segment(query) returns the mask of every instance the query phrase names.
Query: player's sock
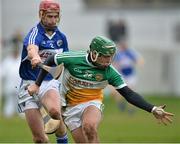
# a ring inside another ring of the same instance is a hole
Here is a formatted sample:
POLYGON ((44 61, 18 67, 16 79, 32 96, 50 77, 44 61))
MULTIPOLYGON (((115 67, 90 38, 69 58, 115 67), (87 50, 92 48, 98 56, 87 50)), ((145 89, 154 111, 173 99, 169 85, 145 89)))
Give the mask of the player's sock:
POLYGON ((56 137, 56 140, 58 144, 68 144, 68 136, 66 132, 64 135, 60 137, 56 137))

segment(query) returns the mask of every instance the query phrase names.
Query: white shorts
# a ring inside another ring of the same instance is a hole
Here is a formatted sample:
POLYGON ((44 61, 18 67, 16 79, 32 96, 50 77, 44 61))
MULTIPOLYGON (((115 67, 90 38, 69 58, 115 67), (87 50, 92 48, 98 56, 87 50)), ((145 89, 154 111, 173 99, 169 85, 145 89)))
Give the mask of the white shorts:
POLYGON ((36 108, 40 108, 41 105, 39 99, 41 99, 48 90, 53 89, 59 92, 60 82, 57 80, 53 80, 55 79, 48 81, 43 81, 40 87, 38 95, 34 96, 30 96, 28 92, 25 88, 27 87, 27 85, 35 83, 33 82, 35 81, 27 80, 22 80, 19 90, 18 99, 18 110, 20 113, 23 112, 28 109, 36 108))
POLYGON ((75 106, 68 107, 67 106, 63 112, 63 116, 65 124, 66 124, 70 131, 74 131, 72 130, 79 128, 82 124, 82 119, 81 121, 82 115, 84 111, 88 106, 92 106, 92 105, 96 107, 102 112, 104 108, 104 104, 102 104, 102 102, 95 100, 93 101, 91 101, 84 103, 79 104, 75 106))

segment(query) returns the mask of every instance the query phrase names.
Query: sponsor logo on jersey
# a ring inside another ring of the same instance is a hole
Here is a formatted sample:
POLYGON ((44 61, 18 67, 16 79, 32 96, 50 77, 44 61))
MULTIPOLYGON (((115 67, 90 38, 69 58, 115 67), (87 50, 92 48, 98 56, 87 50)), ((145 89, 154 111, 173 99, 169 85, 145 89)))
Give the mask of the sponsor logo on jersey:
POLYGON ((93 86, 93 83, 91 83, 87 81, 81 81, 83 80, 76 79, 70 76, 69 79, 70 84, 75 85, 73 86, 84 87, 88 87, 93 86))

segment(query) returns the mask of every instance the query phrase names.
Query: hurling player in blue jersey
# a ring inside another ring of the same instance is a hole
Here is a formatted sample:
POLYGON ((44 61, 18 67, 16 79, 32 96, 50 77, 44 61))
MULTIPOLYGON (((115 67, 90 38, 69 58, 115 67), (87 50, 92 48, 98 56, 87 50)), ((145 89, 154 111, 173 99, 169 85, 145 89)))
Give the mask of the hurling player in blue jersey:
POLYGON ((36 143, 44 143, 49 141, 44 128, 43 118, 40 112, 40 107, 43 105, 46 110, 51 117, 59 122, 59 127, 55 132, 57 139, 57 143, 67 143, 67 137, 66 128, 63 122, 61 115, 61 111, 60 96, 58 91, 60 86, 60 82, 58 80, 54 80, 51 75, 47 75, 43 83, 39 94, 35 97, 30 97, 26 89, 27 85, 34 82, 38 75, 40 69, 37 65, 45 60, 48 56, 56 53, 60 53, 68 50, 68 45, 66 37, 58 28, 57 26, 60 20, 60 7, 59 3, 54 0, 42 0, 39 6, 39 14, 40 22, 29 31, 23 42, 23 47, 19 72, 21 79, 22 79, 19 91, 19 98, 18 105, 19 111, 25 113, 26 119, 33 136, 33 141, 36 143))

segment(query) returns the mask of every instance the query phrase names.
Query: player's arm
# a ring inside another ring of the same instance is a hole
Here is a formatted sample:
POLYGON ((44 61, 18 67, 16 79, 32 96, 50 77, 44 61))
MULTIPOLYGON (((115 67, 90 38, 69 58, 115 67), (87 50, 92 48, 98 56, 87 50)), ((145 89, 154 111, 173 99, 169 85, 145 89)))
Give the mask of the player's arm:
MULTIPOLYGON (((29 86, 28 85, 28 89, 27 87, 29 93, 31 96, 37 93, 38 93, 39 89, 40 86, 42 82, 48 73, 46 70, 42 69, 41 68, 38 76, 35 82, 36 83, 29 86)), ((55 65, 54 58, 55 54, 54 54, 50 56, 45 60, 44 64, 50 66, 55 65)))
POLYGON ((149 112, 151 112, 151 111, 153 108, 155 106, 145 101, 142 97, 143 96, 141 96, 137 93, 132 90, 127 86, 124 87, 120 89, 117 89, 118 92, 130 103, 140 108, 149 112))
POLYGON ((37 45, 31 44, 29 46, 28 44, 27 50, 28 54, 28 58, 31 62, 32 67, 34 67, 38 64, 42 62, 40 57, 38 53, 39 49, 37 45))
POLYGON ((171 124, 172 120, 170 118, 170 116, 173 116, 174 114, 166 112, 167 111, 164 111, 165 106, 156 106, 151 104, 144 100, 142 96, 141 96, 137 93, 132 90, 126 86, 120 89, 117 89, 118 92, 130 103, 140 108, 149 112, 153 113, 153 114, 158 121, 164 123, 166 126, 167 122, 170 122, 171 124))
MULTIPOLYGON (((35 83, 36 85, 40 86, 43 80, 48 73, 46 70, 42 69, 41 69, 35 83)), ((54 61, 54 58, 55 54, 52 54, 54 55, 50 55, 45 61, 44 64, 48 66, 56 65, 54 61)))

